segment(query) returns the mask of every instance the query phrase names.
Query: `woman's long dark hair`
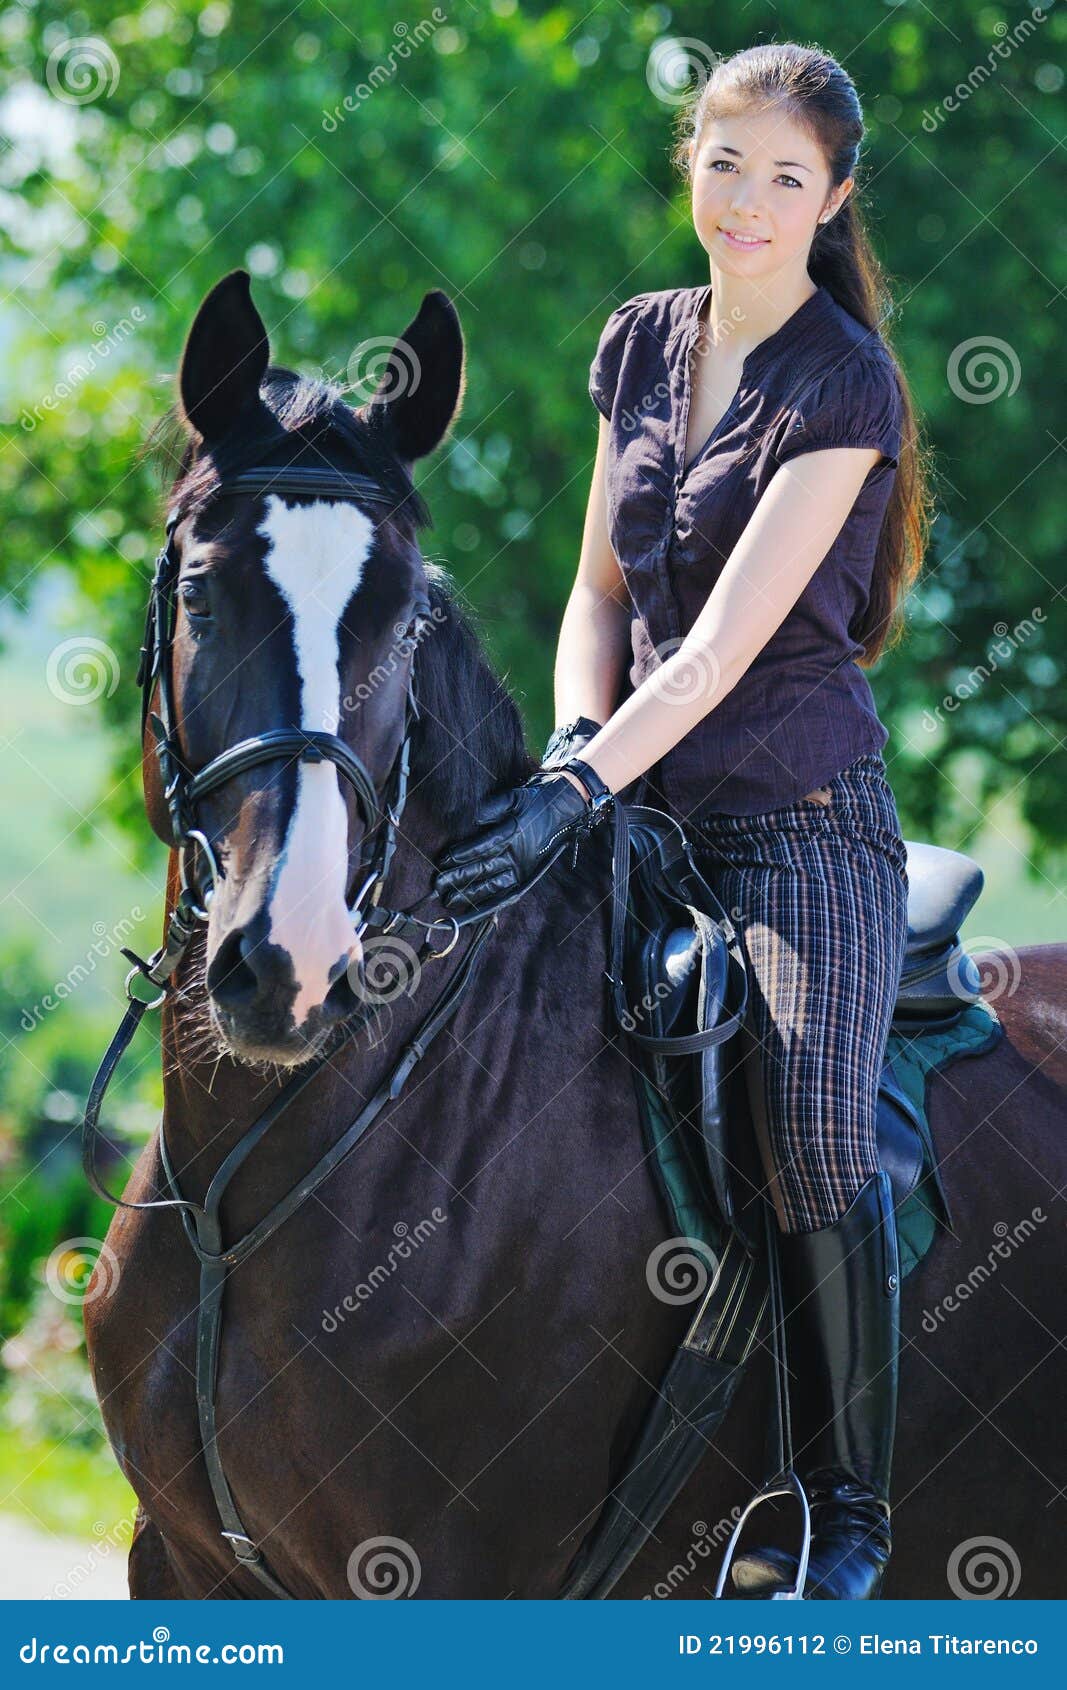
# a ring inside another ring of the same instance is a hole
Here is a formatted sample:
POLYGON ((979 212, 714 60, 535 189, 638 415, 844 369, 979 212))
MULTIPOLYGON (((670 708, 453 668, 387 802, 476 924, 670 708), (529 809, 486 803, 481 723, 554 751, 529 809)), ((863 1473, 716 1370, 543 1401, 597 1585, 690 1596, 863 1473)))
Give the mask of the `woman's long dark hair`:
MULTIPOLYGON (((837 61, 820 50, 791 43, 768 43, 747 48, 717 63, 680 115, 680 136, 671 158, 688 181, 705 127, 710 120, 777 108, 808 131, 821 148, 834 188, 857 172, 864 127, 859 99, 852 80, 837 61)), ((897 470, 879 538, 868 605, 851 635, 864 646, 861 662, 868 667, 900 636, 902 600, 921 569, 929 533, 931 498, 926 460, 907 383, 895 354, 894 361, 902 403, 902 436, 897 470)), ((886 325, 893 309, 890 290, 863 223, 857 180, 844 203, 830 220, 817 228, 809 257, 809 274, 866 328, 876 330, 892 351, 886 325)))

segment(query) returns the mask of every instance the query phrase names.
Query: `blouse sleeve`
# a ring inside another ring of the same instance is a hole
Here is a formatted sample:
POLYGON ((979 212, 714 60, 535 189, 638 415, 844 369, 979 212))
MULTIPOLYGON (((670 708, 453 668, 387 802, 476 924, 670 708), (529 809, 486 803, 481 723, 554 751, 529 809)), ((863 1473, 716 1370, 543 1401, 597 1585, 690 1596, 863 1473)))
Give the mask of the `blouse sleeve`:
POLYGON ((900 449, 903 406, 898 382, 891 360, 854 354, 844 359, 798 400, 777 452, 779 463, 799 454, 821 449, 847 447, 876 447, 882 451, 885 461, 896 466, 900 449))
POLYGON ((631 330, 648 293, 638 295, 616 308, 609 317, 601 333, 595 355, 590 366, 588 390, 594 403, 603 416, 610 420, 622 356, 631 330))

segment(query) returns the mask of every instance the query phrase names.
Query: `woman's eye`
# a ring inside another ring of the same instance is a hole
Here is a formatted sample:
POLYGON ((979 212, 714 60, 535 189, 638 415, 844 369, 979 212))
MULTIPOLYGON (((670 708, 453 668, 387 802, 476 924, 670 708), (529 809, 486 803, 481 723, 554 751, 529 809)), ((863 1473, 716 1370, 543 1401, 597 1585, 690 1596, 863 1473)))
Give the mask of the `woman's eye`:
MULTIPOLYGON (((726 166, 730 171, 735 168, 732 161, 720 158, 711 162, 710 168, 717 171, 719 166, 726 166)), ((800 188, 801 184, 794 178, 783 173, 777 180, 785 183, 794 188, 800 188)))

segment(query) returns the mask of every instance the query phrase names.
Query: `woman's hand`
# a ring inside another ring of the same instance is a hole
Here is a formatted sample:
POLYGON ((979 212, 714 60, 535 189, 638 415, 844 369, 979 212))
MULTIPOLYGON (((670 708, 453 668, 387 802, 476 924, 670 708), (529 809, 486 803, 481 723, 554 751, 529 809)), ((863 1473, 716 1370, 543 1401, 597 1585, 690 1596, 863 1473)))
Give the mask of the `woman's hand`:
POLYGON ((474 831, 439 855, 434 885, 439 898, 452 913, 465 913, 518 892, 571 842, 591 827, 611 802, 611 795, 584 764, 574 770, 584 782, 588 774, 600 789, 592 800, 559 769, 537 771, 527 782, 482 802, 476 814, 474 831))

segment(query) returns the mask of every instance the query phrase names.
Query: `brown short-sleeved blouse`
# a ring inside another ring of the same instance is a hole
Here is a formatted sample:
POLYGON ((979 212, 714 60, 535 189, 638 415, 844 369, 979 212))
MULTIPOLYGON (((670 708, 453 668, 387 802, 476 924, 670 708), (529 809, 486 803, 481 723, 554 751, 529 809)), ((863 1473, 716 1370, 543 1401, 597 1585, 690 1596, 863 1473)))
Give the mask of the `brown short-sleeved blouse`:
POLYGON ((652 793, 683 817, 709 810, 748 815, 791 802, 825 783, 858 756, 881 748, 887 740, 866 677, 855 661, 862 649, 849 633, 867 602, 878 540, 899 454, 902 404, 894 362, 884 341, 846 312, 822 286, 745 358, 738 390, 716 428, 684 468, 685 440, 691 392, 690 360, 712 290, 705 285, 641 293, 617 308, 606 321, 590 370, 589 393, 610 424, 607 476, 610 536, 633 603, 631 682, 635 688, 671 654, 689 631, 768 483, 781 463, 800 452, 838 446, 878 446, 885 456, 872 468, 838 536, 793 608, 735 687, 649 772, 652 793))

